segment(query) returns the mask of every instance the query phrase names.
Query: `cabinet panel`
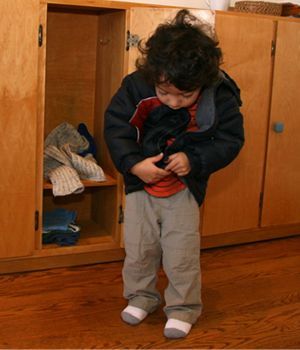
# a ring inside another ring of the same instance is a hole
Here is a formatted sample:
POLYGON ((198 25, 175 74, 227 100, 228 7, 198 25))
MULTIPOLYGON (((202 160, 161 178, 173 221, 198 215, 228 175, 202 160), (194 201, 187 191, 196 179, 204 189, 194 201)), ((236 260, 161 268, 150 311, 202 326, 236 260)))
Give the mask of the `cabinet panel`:
MULTIPOLYGON (((129 32, 133 35, 137 35, 139 40, 145 40, 154 32, 156 28, 159 24, 171 19, 175 16, 178 9, 149 8, 130 8, 129 32)), ((127 72, 130 73, 135 70, 135 62, 139 55, 137 47, 132 46, 128 51, 128 59, 127 66, 128 68, 127 72)))
POLYGON ((36 180, 36 131, 37 109, 37 70, 38 48, 38 20, 39 2, 35 0, 28 0, 25 5, 24 0, 1 0, 0 5, 1 20, 0 25, 0 138, 1 159, 0 182, 0 258, 6 257, 13 257, 29 255, 34 249, 34 223, 36 180))
MULTIPOLYGON (((167 21, 171 21, 179 10, 179 8, 131 8, 130 11, 129 32, 134 35, 137 35, 139 39, 144 40, 146 39, 154 32, 158 25, 167 21)), ((214 23, 214 15, 211 11, 207 10, 200 10, 192 9, 191 12, 200 19, 213 25, 214 23)), ((128 60, 128 73, 135 71, 135 62, 139 54, 138 48, 133 47, 129 49, 128 60)))
POLYGON ((271 113, 267 159, 266 176, 264 195, 262 219, 262 226, 276 225, 298 223, 300 222, 300 139, 299 134, 300 112, 299 84, 300 78, 300 68, 299 64, 300 50, 300 23, 292 22, 279 21, 278 24, 275 61, 271 113), (284 130, 280 133, 280 125, 281 122, 284 130), (275 132, 276 122, 279 127, 275 132))
POLYGON ((202 231, 203 235, 208 235, 257 228, 259 223, 260 195, 262 189, 269 107, 271 74, 272 68, 271 45, 274 34, 274 24, 272 20, 260 18, 223 14, 216 14, 216 30, 224 56, 224 63, 223 68, 235 79, 241 90, 241 95, 243 103, 242 112, 244 116, 245 138, 245 145, 237 159, 226 168, 212 175, 208 187, 208 191, 203 210, 203 224, 202 231))
POLYGON ((50 131, 56 127, 62 120, 73 124, 82 122, 83 117, 89 130, 94 134, 94 118, 93 120, 95 97, 96 52, 97 42, 97 33, 98 17, 96 13, 90 12, 85 13, 68 11, 53 10, 48 11, 47 20, 47 41, 46 92, 47 90, 45 105, 46 112, 45 123, 45 134, 48 135, 50 131))

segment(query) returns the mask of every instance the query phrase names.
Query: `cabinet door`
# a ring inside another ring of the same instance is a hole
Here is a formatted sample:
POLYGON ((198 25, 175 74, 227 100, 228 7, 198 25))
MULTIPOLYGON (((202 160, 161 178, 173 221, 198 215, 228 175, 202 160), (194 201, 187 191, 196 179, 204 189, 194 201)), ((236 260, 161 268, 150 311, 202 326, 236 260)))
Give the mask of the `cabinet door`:
MULTIPOLYGON (((165 22, 173 19, 179 10, 178 8, 132 8, 129 13, 129 17, 130 16, 128 29, 131 34, 137 35, 138 39, 146 39, 154 32, 158 25, 165 22)), ((139 54, 137 47, 129 48, 128 53, 127 61, 125 65, 125 70, 127 67, 127 72, 129 73, 135 70, 135 62, 139 54)), ((214 25, 214 15, 211 11, 207 10, 200 10, 192 9, 191 12, 200 19, 214 25)))
POLYGON ((15 257, 29 255, 34 248, 35 181, 36 153, 37 66, 38 46, 38 0, 1 0, 0 5, 1 20, 0 25, 0 146, 1 153, 0 190, 0 258, 15 257))
POLYGON ((283 21, 279 21, 277 33, 275 62, 272 99, 266 173, 262 218, 262 226, 276 225, 298 223, 300 222, 300 139, 299 135, 300 127, 300 95, 299 91, 300 71, 299 61, 300 53, 300 23, 283 21), (283 131, 279 133, 281 124, 283 127, 283 131))
POLYGON ((242 112, 244 117, 245 137, 245 145, 237 159, 227 167, 212 175, 208 187, 207 195, 203 209, 203 219, 202 234, 206 236, 222 233, 246 230, 259 227, 260 197, 263 181, 263 173, 264 167, 270 92, 272 61, 271 54, 271 44, 274 32, 274 24, 272 20, 244 16, 224 14, 216 14, 216 31, 223 51, 224 69, 235 79, 241 90, 241 95, 243 103, 242 112))

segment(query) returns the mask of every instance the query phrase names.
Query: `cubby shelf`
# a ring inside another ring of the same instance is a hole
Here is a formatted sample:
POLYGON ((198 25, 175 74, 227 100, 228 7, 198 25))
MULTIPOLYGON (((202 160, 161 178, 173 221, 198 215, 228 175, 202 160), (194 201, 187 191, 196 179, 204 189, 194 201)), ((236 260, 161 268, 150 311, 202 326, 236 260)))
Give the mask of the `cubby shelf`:
MULTIPOLYGON (((109 186, 113 186, 117 184, 117 180, 112 177, 109 175, 105 174, 106 178, 106 181, 97 181, 85 180, 81 180, 82 184, 83 182, 84 187, 98 187, 109 186)), ((52 189, 52 185, 49 181, 45 180, 44 181, 43 187, 45 191, 46 190, 52 189)))

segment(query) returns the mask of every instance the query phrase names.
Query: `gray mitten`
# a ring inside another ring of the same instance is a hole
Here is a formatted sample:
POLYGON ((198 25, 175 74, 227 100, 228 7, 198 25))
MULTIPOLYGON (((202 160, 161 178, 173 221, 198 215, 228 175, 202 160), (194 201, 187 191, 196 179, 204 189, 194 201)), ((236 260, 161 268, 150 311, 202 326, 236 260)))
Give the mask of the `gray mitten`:
POLYGON ((71 150, 76 153, 80 153, 84 151, 89 148, 89 143, 86 138, 79 133, 74 126, 66 122, 62 122, 64 123, 59 124, 56 128, 52 130, 45 140, 45 148, 50 145, 53 145, 59 148, 65 144, 70 144, 71 150))

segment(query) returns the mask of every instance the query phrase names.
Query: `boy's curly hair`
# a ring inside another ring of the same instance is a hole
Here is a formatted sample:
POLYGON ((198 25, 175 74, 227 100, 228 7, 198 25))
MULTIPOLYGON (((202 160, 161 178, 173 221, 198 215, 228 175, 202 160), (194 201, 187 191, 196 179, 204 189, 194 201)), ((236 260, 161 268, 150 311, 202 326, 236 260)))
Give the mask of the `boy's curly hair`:
POLYGON ((153 35, 144 43, 139 42, 139 49, 142 55, 136 62, 136 67, 142 74, 148 83, 155 85, 160 84, 165 82, 170 83, 182 91, 193 91, 200 87, 209 86, 218 79, 219 69, 222 57, 222 53, 217 41, 212 35, 207 34, 207 30, 206 25, 202 23, 194 16, 189 11, 184 9, 179 11, 175 17, 171 22, 159 25, 153 35))

